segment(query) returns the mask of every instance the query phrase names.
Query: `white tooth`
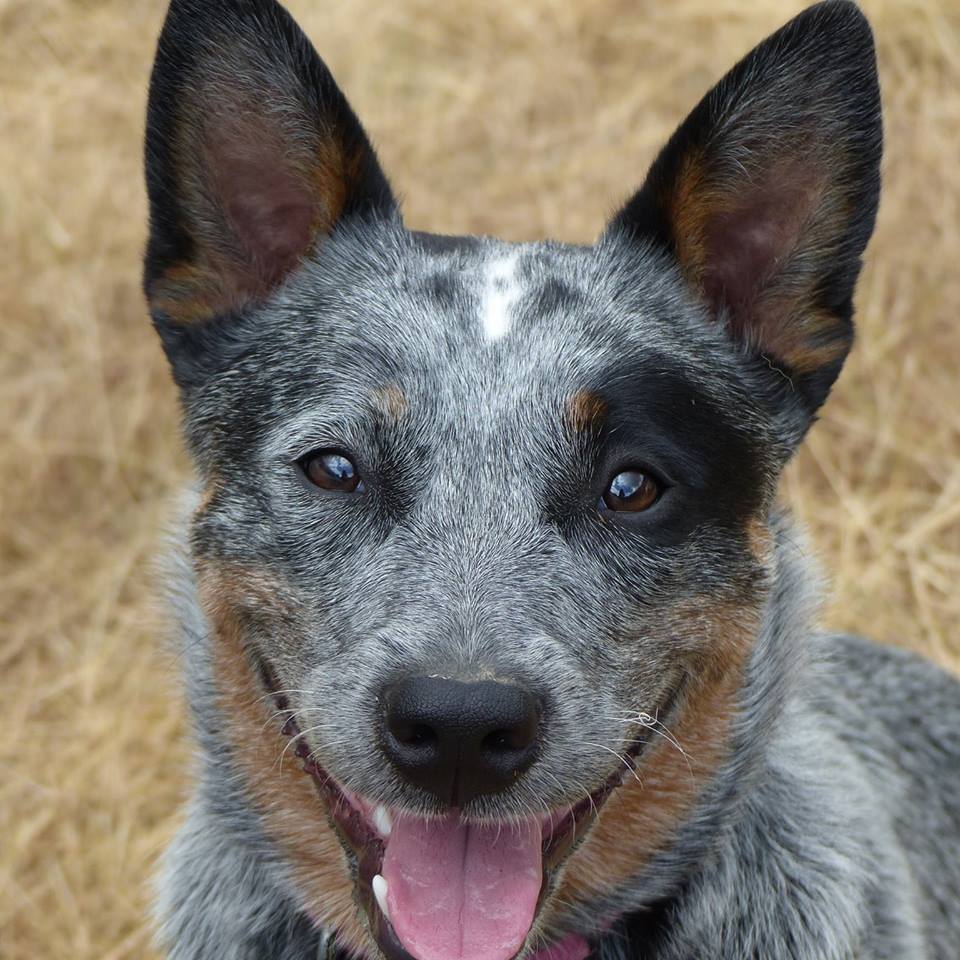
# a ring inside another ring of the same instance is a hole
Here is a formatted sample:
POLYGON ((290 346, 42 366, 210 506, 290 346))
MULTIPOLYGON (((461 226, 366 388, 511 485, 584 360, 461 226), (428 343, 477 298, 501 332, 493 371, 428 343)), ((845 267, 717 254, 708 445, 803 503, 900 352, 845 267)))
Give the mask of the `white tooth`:
POLYGON ((378 874, 373 877, 372 882, 372 887, 379 909, 385 918, 390 922, 390 917, 387 902, 387 896, 388 886, 387 882, 383 876, 378 874))
POLYGON ((392 820, 389 811, 385 806, 381 804, 376 807, 373 813, 373 822, 378 832, 384 837, 390 836, 392 829, 392 820))

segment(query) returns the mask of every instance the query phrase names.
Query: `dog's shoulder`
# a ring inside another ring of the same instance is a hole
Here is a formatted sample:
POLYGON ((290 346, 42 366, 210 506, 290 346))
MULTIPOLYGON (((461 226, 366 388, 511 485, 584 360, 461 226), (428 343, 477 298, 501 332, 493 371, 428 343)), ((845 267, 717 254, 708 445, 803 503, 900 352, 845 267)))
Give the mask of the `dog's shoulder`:
POLYGON ((908 650, 850 635, 822 636, 815 641, 830 674, 814 706, 836 738, 869 776, 873 800, 887 822, 907 863, 927 943, 934 947, 934 957, 954 957, 960 938, 960 920, 954 907, 960 890, 960 678, 908 650))
POLYGON ((960 806, 960 678, 910 650, 876 642, 856 635, 839 634, 814 637, 817 651, 829 670, 832 685, 841 696, 831 698, 823 706, 839 719, 853 721, 853 711, 861 721, 849 729, 840 724, 837 731, 856 749, 866 735, 875 749, 881 749, 896 768, 915 777, 945 780, 959 812, 960 806))

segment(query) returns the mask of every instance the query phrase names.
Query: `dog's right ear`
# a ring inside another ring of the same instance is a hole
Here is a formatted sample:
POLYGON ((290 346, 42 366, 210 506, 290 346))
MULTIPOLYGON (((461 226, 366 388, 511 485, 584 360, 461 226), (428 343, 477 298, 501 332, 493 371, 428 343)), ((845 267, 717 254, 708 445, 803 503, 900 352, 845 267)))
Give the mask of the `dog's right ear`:
POLYGON ((151 81, 146 132, 146 173, 150 212, 150 235, 145 261, 144 285, 151 312, 177 374, 179 354, 187 342, 197 342, 196 330, 238 314, 265 296, 346 217, 394 217, 398 207, 366 135, 333 78, 301 30, 276 0, 172 0, 160 39, 151 81))

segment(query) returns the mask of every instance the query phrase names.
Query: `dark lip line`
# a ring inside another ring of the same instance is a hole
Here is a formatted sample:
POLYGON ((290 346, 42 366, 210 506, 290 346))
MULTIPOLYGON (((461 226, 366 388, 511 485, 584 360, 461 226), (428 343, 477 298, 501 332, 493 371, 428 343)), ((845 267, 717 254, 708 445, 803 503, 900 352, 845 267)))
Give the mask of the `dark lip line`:
MULTIPOLYGON (((387 960, 415 960, 403 947, 389 922, 377 904, 372 885, 373 878, 380 872, 385 848, 384 841, 367 824, 363 815, 349 799, 330 774, 316 761, 295 720, 287 697, 279 693, 275 675, 263 658, 254 655, 255 664, 265 688, 273 698, 279 712, 289 714, 281 729, 282 735, 296 739, 295 754, 303 763, 303 771, 310 776, 352 867, 357 898, 368 920, 370 931, 387 960)), ((599 787, 577 803, 569 806, 560 822, 551 826, 549 836, 543 840, 543 878, 534 916, 534 922, 556 884, 558 869, 588 833, 608 798, 636 768, 636 761, 649 741, 638 735, 621 755, 625 768, 615 770, 599 787)), ((660 712, 668 720, 685 685, 685 675, 674 687, 660 712)))

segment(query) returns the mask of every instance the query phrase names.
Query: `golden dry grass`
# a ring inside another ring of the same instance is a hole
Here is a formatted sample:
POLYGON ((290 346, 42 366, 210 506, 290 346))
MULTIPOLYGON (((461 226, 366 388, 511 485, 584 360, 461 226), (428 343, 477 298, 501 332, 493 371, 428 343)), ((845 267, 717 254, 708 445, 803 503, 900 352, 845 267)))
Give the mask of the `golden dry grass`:
MULTIPOLYGON (((163 0, 0 0, 0 379, 2 482, 0 489, 0 957, 97 960, 152 957, 145 919, 152 862, 175 823, 188 757, 179 693, 163 649, 163 618, 154 605, 150 569, 171 494, 189 470, 178 445, 176 400, 137 289, 145 208, 140 167, 141 122, 152 47, 163 15, 163 0)), ((510 238, 590 239, 640 175, 670 128, 732 61, 801 6, 797 0, 495 0, 472 4, 423 0, 291 0, 290 5, 328 59, 378 144, 414 226, 442 231, 498 232, 510 238)), ((864 0, 878 35, 888 129, 885 195, 859 298, 860 343, 823 417, 785 483, 785 494, 809 525, 836 586, 827 621, 921 650, 945 664, 960 664, 960 181, 960 4, 955 0, 864 0)))

